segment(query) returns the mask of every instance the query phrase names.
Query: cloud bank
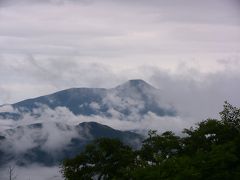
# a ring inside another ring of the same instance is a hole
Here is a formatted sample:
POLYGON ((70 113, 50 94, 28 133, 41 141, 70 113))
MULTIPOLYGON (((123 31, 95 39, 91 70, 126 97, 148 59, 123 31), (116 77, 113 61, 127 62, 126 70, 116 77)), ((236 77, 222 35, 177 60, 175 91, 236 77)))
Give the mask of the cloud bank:
POLYGON ((64 58, 65 63, 73 59, 76 59, 81 62, 94 62, 106 64, 110 64, 116 69, 123 69, 127 67, 136 67, 136 64, 141 65, 151 65, 170 68, 173 69, 179 61, 185 60, 191 63, 194 59, 201 65, 201 69, 210 71, 214 71, 219 68, 216 65, 209 68, 212 64, 217 65, 216 60, 219 58, 239 55, 240 49, 239 0, 213 0, 193 1, 189 0, 183 1, 175 0, 168 2, 161 0, 133 0, 129 1, 123 0, 23 0, 0 0, 0 51, 1 61, 5 58, 9 61, 17 62, 25 56, 34 57, 34 59, 39 59, 64 58))

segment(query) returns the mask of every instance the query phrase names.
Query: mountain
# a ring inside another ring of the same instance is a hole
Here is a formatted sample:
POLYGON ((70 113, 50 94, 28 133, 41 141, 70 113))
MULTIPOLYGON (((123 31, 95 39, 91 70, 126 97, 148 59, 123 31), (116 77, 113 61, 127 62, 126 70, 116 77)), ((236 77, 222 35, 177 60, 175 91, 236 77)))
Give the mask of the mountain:
POLYGON ((0 128, 2 129, 0 133, 0 165, 4 165, 8 162, 14 161, 19 165, 25 165, 33 163, 40 163, 46 165, 54 165, 65 158, 74 156, 83 150, 88 143, 100 137, 117 138, 130 145, 136 148, 141 145, 142 137, 141 135, 128 131, 122 131, 97 123, 99 118, 105 121, 119 122, 120 121, 133 121, 137 123, 149 113, 153 113, 159 116, 176 116, 176 110, 171 105, 161 102, 161 91, 142 80, 130 80, 116 87, 108 89, 100 88, 73 88, 61 91, 48 95, 22 101, 14 104, 4 105, 0 106, 0 128), (9 129, 4 128, 5 126, 9 129))
POLYGON ((95 139, 103 137, 112 138, 116 138, 133 147, 137 148, 140 144, 143 138, 142 136, 132 132, 128 131, 120 131, 98 123, 94 122, 85 122, 79 124, 75 126, 71 126, 66 124, 58 123, 39 123, 31 124, 24 126, 19 126, 14 129, 9 129, 5 131, 0 134, 0 166, 5 164, 8 162, 15 161, 19 165, 25 165, 33 163, 38 163, 49 166, 54 165, 58 163, 65 158, 73 157, 80 153, 87 144, 95 139))
POLYGON ((171 106, 167 104, 161 104, 161 91, 155 88, 149 84, 142 80, 131 80, 114 88, 109 89, 99 88, 73 88, 61 91, 48 95, 22 101, 11 105, 12 107, 12 111, 1 111, 4 106, 0 107, 0 118, 3 119, 9 119, 18 120, 22 118, 23 114, 30 113, 36 116, 40 115, 35 110, 42 107, 47 107, 51 109, 54 109, 58 107, 65 107, 71 111, 75 115, 82 115, 86 116, 99 115, 105 117, 111 117, 117 114, 119 119, 123 119, 131 115, 136 114, 142 115, 146 114, 150 112, 154 113, 160 116, 176 116, 176 110, 171 106))

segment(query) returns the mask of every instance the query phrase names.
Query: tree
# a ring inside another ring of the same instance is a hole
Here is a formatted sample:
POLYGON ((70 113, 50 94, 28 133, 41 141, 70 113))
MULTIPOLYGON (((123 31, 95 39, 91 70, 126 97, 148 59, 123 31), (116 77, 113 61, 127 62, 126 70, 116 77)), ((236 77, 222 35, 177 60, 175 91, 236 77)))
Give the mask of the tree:
POLYGON ((220 112, 221 119, 223 123, 230 126, 234 129, 238 129, 236 130, 240 131, 240 108, 235 107, 230 104, 226 101, 225 100, 224 108, 222 112, 220 112))
POLYGON ((9 180, 15 180, 16 179, 16 175, 14 174, 15 168, 14 166, 9 166, 8 168, 9 176, 9 180))
POLYGON ((121 176, 121 179, 128 179, 130 172, 134 165, 135 156, 134 153, 130 147, 125 145, 119 140, 113 139, 102 138, 95 141, 87 146, 84 152, 83 152, 78 156, 72 159, 66 160, 63 163, 62 168, 62 172, 65 178, 69 180, 86 179, 90 179, 94 177, 98 179, 117 179, 121 176))
POLYGON ((165 159, 172 157, 172 156, 180 151, 181 151, 181 146, 180 137, 173 135, 175 134, 169 131, 165 132, 160 135, 158 135, 156 131, 149 131, 148 135, 149 137, 143 141, 143 144, 141 150, 138 152, 142 160, 148 164, 145 165, 155 165, 160 163, 165 159))
POLYGON ((187 179, 194 180, 213 180, 217 179, 226 180, 240 180, 240 110, 226 102, 224 108, 220 115, 221 119, 208 119, 197 124, 195 128, 184 129, 185 136, 181 137, 177 136, 172 132, 168 131, 158 135, 156 131, 149 131, 148 137, 143 142, 140 150, 133 150, 129 147, 123 144, 119 140, 109 139, 100 139, 87 146, 84 152, 74 158, 69 160, 65 160, 62 166, 62 171, 65 178, 69 180, 86 179, 112 179, 153 180, 157 179, 164 180, 183 180, 187 179))

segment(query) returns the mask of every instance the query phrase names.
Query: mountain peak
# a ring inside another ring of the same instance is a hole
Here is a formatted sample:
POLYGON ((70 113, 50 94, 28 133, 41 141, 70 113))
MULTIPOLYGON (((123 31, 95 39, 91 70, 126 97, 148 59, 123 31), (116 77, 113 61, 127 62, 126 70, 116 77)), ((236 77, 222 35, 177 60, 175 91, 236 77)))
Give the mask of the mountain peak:
POLYGON ((129 80, 128 83, 130 83, 132 85, 147 84, 148 84, 148 83, 141 79, 131 79, 133 80, 129 80))
POLYGON ((118 88, 122 88, 126 89, 124 88, 128 87, 143 88, 143 87, 148 88, 152 88, 150 89, 154 88, 154 87, 145 81, 141 79, 131 79, 133 80, 128 80, 128 81, 116 87, 118 88))

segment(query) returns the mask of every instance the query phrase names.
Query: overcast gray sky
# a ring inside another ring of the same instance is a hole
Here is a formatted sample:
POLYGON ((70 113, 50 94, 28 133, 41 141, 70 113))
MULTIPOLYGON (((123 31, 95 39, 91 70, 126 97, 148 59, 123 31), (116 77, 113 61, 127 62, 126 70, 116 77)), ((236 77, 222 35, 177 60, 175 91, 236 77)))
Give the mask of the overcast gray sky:
MULTIPOLYGON (((0 104, 7 104, 73 87, 102 87, 111 88, 130 79, 143 79, 162 91, 162 100, 171 104, 178 110, 178 117, 158 117, 153 114, 143 117, 143 121, 139 122, 123 121, 116 119, 109 121, 105 118, 99 117, 77 117, 67 110, 64 117, 62 110, 48 110, 42 114, 42 120, 60 120, 65 123, 69 121, 78 123, 84 121, 96 121, 118 129, 131 128, 154 128, 161 131, 166 130, 178 131, 193 124, 209 117, 216 117, 222 109, 223 102, 227 100, 232 104, 240 107, 240 0, 0 0, 0 104)), ((52 175, 58 172, 57 168, 51 169, 37 166, 30 169, 17 168, 18 179, 24 179, 28 177, 40 177, 52 175)), ((0 121, 0 129, 17 122, 10 121, 0 121)), ((31 123, 33 119, 26 116, 25 121, 18 123, 31 123)), ((51 127, 46 126, 52 133, 56 135, 51 127)), ((57 133, 57 139, 61 137, 57 133)))
POLYGON ((240 92, 240 75, 239 71, 240 65, 240 0, 203 0, 199 1, 187 0, 173 0, 169 1, 163 0, 0 0, 0 104, 16 102, 28 98, 50 93, 65 88, 86 86, 91 87, 112 87, 129 79, 138 78, 144 79, 166 92, 165 96, 172 100, 172 102, 190 109, 198 100, 204 110, 209 107, 204 105, 211 99, 210 108, 217 104, 221 104, 223 100, 229 100, 236 104, 240 104, 238 92, 240 92), (189 100, 185 100, 189 97, 193 97, 189 100))

